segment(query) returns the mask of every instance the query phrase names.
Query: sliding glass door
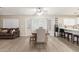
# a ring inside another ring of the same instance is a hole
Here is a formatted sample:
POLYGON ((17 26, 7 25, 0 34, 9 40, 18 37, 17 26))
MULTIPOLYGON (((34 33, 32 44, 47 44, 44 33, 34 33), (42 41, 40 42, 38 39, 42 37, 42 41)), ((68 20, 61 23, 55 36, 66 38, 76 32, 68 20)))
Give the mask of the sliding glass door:
POLYGON ((26 20, 26 23, 27 31, 30 35, 32 32, 36 32, 36 31, 39 27, 43 27, 45 30, 46 31, 49 33, 51 34, 49 35, 54 35, 54 25, 55 21, 53 16, 53 18, 49 17, 31 17, 30 19, 26 20))
POLYGON ((47 32, 47 19, 32 19, 32 32, 36 31, 36 29, 40 28, 38 27, 43 27, 47 32))

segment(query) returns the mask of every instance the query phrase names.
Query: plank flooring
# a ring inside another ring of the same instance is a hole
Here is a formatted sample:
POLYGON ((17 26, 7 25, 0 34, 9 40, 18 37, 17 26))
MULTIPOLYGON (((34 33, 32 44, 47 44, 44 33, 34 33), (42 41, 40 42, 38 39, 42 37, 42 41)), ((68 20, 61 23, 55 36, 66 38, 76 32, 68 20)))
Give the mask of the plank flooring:
POLYGON ((79 46, 75 45, 77 44, 71 44, 73 43, 69 42, 65 39, 58 37, 60 38, 54 37, 49 37, 46 45, 44 46, 43 44, 39 44, 35 46, 33 45, 34 44, 29 42, 29 37, 18 37, 20 38, 12 39, 0 39, 0 52, 78 52, 79 50, 79 46))

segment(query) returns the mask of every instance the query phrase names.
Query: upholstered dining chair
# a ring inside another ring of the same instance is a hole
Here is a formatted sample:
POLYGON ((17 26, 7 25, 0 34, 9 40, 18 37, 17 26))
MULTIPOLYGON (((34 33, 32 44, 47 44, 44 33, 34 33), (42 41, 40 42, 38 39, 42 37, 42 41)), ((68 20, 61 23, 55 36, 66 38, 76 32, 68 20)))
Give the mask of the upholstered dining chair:
POLYGON ((46 43, 46 37, 45 28, 44 30, 41 26, 37 31, 37 43, 46 43))

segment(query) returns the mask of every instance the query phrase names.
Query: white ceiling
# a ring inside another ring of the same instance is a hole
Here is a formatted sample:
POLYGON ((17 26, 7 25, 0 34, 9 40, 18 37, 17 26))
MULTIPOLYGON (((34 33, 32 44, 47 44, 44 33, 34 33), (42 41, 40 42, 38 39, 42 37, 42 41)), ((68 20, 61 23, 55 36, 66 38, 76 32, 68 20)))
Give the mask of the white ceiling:
MULTIPOLYGON (((35 8, 37 7, 0 7, 0 15, 35 15, 35 8)), ((44 10, 45 8, 44 15, 75 15, 79 14, 79 7, 49 7, 51 8, 47 7, 49 8, 45 7, 44 10)))

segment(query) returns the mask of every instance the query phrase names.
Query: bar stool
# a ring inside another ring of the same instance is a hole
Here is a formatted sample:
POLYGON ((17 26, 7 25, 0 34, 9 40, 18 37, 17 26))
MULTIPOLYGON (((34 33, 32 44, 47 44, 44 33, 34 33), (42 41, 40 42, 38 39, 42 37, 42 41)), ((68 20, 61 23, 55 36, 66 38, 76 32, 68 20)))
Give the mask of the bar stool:
POLYGON ((70 38, 72 41, 73 36, 72 38, 73 34, 72 31, 68 30, 67 35, 67 40, 70 41, 70 38), (71 38, 70 37, 71 35, 71 38))
POLYGON ((64 37, 64 29, 60 29, 60 36, 63 37, 64 37))
POLYGON ((73 35, 73 41, 72 41, 74 44, 75 40, 74 38, 76 37, 77 38, 76 42, 77 46, 79 42, 78 43, 79 39, 78 41, 79 37, 79 32, 74 32, 73 35))
MULTIPOLYGON (((75 34, 74 37, 78 38, 77 39, 76 43, 78 44, 78 40, 79 36, 75 34)), ((75 42, 74 38, 73 40, 73 44, 75 42)))
POLYGON ((68 36, 68 31, 66 29, 64 33, 64 38, 67 38, 68 36), (67 35, 67 36, 66 37, 66 35, 67 35))
POLYGON ((58 36, 58 27, 55 27, 54 35, 55 37, 58 36))

